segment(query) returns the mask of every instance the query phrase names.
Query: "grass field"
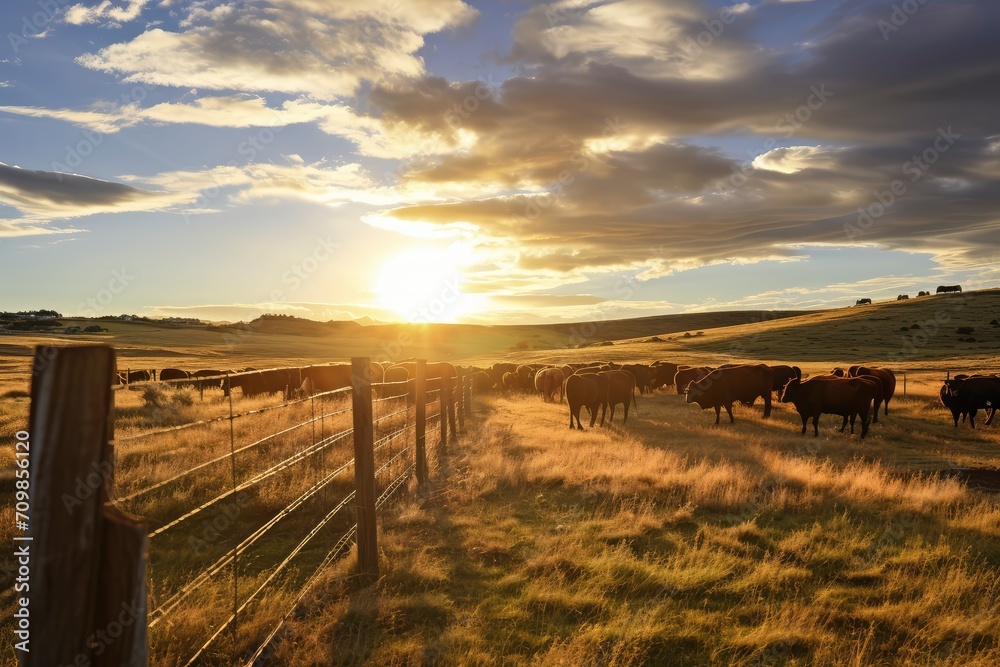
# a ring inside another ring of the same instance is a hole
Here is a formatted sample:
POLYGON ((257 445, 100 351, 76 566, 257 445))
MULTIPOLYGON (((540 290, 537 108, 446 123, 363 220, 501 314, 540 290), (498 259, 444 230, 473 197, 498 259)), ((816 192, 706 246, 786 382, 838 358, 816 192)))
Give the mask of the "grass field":
POLYGON ((373 587, 356 587, 332 573, 327 586, 303 606, 302 616, 278 651, 276 664, 481 665, 994 665, 1000 663, 1000 500, 961 481, 960 470, 998 468, 1000 438, 995 430, 957 432, 929 399, 902 400, 864 442, 835 430, 835 418, 824 418, 819 438, 799 435, 799 417, 782 405, 767 422, 750 409, 738 409, 736 425, 712 426, 713 416, 683 403, 683 397, 661 393, 638 399, 639 420, 581 433, 566 429, 567 408, 532 397, 494 398, 480 403, 479 416, 431 496, 403 506, 382 526, 383 578, 373 587))
MULTIPOLYGON (((370 587, 351 580, 349 562, 339 564, 303 608, 272 661, 284 665, 371 664, 982 665, 1000 664, 997 572, 1000 567, 1000 438, 996 429, 955 429, 935 396, 946 371, 1000 369, 1000 290, 803 314, 701 314, 551 327, 353 327, 337 333, 284 321, 225 346, 220 331, 142 323, 109 323, 110 333, 91 336, 9 335, 0 350, 0 431, 10 434, 27 423, 31 349, 36 344, 103 342, 116 346, 121 369, 265 367, 346 359, 353 354, 380 355, 406 331, 419 333, 395 354, 485 365, 500 360, 559 362, 601 360, 723 364, 730 361, 792 362, 810 373, 859 362, 884 363, 906 376, 888 415, 864 442, 835 430, 835 418, 824 418, 819 439, 800 435, 798 417, 783 406, 766 422, 753 411, 738 409, 736 425, 713 426, 714 417, 667 392, 639 398, 639 418, 582 433, 567 430, 567 408, 524 396, 480 396, 477 417, 437 474, 430 495, 412 496, 382 524, 382 580, 370 587), (959 341, 956 327, 974 327, 974 343, 959 341)), ((316 468, 266 487, 241 509, 243 523, 192 556, 184 537, 160 542, 153 555, 154 603, 245 536, 253 522, 271 515, 318 475, 316 468)), ((211 428, 119 446, 117 484, 121 496, 225 452, 230 443, 211 428)), ((220 416, 229 409, 220 392, 169 391, 150 399, 140 389, 116 392, 116 433, 122 439, 151 429, 220 416)), ((225 586, 194 603, 183 617, 152 635, 158 665, 175 665, 224 609, 225 586)), ((209 465, 197 482, 141 498, 126 507, 161 523, 196 505, 224 486, 229 470, 209 465)), ((236 430, 241 443, 284 428, 304 417, 301 406, 288 414, 269 412, 236 430)), ((247 584, 310 524, 292 520, 280 538, 247 562, 247 584)), ((246 458, 242 475, 262 470, 299 446, 291 435, 246 458)), ((292 599, 288 592, 271 596, 237 641, 246 649, 255 631, 292 599)), ((9 541, 14 512, 6 503, 0 510, 0 535, 9 541)), ((274 399, 239 402, 237 410, 259 409, 274 399)), ((13 455, 7 439, 0 455, 7 472, 13 455)), ((12 589, 5 585, 0 606, 11 605, 12 589)), ((11 566, 7 555, 0 562, 5 577, 11 566)))

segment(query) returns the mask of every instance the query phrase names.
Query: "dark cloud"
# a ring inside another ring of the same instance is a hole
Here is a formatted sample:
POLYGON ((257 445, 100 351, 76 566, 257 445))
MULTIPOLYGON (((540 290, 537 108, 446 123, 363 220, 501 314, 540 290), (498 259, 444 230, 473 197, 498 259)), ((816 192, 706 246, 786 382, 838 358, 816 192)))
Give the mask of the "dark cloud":
POLYGON ((0 201, 26 211, 36 211, 74 209, 103 209, 138 201, 153 194, 147 191, 127 185, 78 175, 25 169, 0 163, 0 201))
POLYGON ((556 14, 549 5, 533 8, 515 28, 511 60, 528 69, 483 97, 483 84, 426 78, 374 89, 370 102, 386 121, 442 136, 453 146, 462 146, 463 130, 473 133, 477 141, 425 163, 415 163, 405 177, 413 182, 490 184, 489 196, 400 208, 387 214, 405 221, 473 225, 483 237, 523 249, 516 261, 517 270, 574 273, 646 265, 655 273, 716 262, 795 258, 810 244, 877 244, 889 248, 930 252, 955 264, 973 264, 991 251, 987 240, 1000 224, 1000 39, 1000 5, 989 2, 928 2, 887 35, 879 20, 891 20, 892 7, 883 3, 843 2, 802 33, 802 41, 775 46, 752 42, 748 34, 795 11, 795 3, 762 4, 737 18, 699 54, 690 50, 690 40, 719 12, 697 2, 667 3, 624 0, 556 14), (700 135, 759 136, 755 164, 698 145, 700 135), (621 19, 629 9, 662 19, 652 31, 621 19), (635 29, 633 41, 615 41, 635 29))

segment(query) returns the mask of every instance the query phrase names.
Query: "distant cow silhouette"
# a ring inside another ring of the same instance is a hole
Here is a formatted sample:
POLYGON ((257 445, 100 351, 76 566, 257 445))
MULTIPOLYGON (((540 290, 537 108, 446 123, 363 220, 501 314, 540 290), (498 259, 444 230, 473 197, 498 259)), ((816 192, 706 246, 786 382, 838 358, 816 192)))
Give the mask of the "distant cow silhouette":
POLYGON ((873 301, 869 298, 864 298, 857 300, 855 305, 870 305, 873 301))
POLYGON ((910 299, 908 294, 907 294, 902 294, 897 296, 897 301, 906 300, 910 299))
POLYGON ((918 293, 918 297, 926 296, 930 295, 930 292, 928 291, 921 291, 918 293))
POLYGON ((945 293, 949 293, 962 292, 961 285, 946 286, 942 285, 937 287, 936 292, 938 294, 945 293))

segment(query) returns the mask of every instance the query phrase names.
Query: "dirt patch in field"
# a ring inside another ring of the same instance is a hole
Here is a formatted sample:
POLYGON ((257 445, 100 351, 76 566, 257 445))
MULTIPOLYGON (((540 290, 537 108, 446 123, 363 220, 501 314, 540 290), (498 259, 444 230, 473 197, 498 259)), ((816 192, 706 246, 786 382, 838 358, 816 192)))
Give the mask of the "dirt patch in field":
POLYGON ((960 468, 942 471, 942 476, 952 477, 966 483, 969 488, 994 493, 1000 493, 1000 470, 988 468, 960 468))

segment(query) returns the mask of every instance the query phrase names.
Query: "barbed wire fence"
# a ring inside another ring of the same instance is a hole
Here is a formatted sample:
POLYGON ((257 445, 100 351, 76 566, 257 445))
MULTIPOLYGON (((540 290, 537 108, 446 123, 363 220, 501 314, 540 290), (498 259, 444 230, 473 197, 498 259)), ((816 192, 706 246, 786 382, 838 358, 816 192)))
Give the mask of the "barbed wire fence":
MULTIPOLYGON (((456 436, 455 411, 462 426, 470 408, 471 376, 460 372, 427 378, 425 361, 413 363, 413 377, 399 381, 372 381, 368 358, 353 358, 349 387, 320 387, 307 396, 284 396, 279 404, 259 406, 233 392, 240 379, 261 371, 218 375, 225 414, 184 424, 132 433, 107 441, 108 457, 91 463, 119 462, 99 484, 106 503, 143 518, 148 549, 141 632, 151 664, 190 665, 208 664, 261 665, 280 638, 282 629, 330 567, 357 548, 356 575, 377 577, 376 521, 391 503, 426 484, 431 473, 427 443, 437 441, 437 465, 456 436)), ((91 655, 86 636, 60 638, 59 659, 49 664, 73 664, 79 655, 91 655)), ((70 608, 90 608, 95 601, 85 598, 68 603, 70 608)), ((50 391, 60 395, 74 389, 52 384, 50 391)), ((157 383, 190 386, 191 378, 157 383)), ((46 496, 57 499, 67 490, 51 488, 46 496)), ((47 619, 34 620, 36 631, 43 634, 47 619)), ((32 398, 33 428, 41 414, 32 398)), ((66 443, 35 444, 57 450, 66 443)), ((106 379, 112 406, 111 375, 106 379)))

